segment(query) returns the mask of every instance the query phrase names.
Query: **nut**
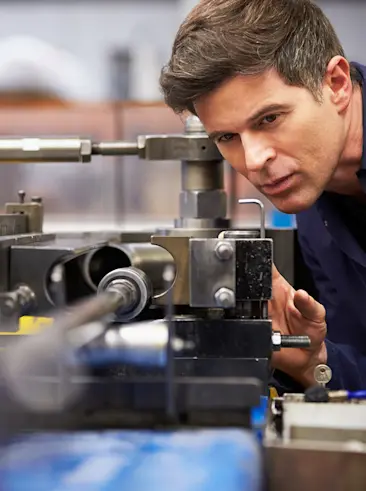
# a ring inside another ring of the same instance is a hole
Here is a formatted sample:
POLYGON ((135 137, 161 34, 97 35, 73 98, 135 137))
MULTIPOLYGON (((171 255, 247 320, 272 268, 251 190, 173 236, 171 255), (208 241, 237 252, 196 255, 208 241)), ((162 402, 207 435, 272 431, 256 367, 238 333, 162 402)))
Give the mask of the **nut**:
POLYGON ((234 252, 233 248, 231 244, 227 242, 220 242, 216 245, 215 249, 215 253, 218 259, 224 261, 226 261, 232 258, 234 252))
POLYGON ((215 302, 218 307, 226 309, 235 307, 236 301, 235 295, 234 291, 228 288, 224 287, 222 287, 217 290, 214 295, 215 302))
POLYGON ((180 195, 180 216, 183 218, 221 218, 226 216, 227 210, 227 200, 225 191, 219 190, 209 190, 202 191, 198 190, 196 191, 183 191, 180 195))

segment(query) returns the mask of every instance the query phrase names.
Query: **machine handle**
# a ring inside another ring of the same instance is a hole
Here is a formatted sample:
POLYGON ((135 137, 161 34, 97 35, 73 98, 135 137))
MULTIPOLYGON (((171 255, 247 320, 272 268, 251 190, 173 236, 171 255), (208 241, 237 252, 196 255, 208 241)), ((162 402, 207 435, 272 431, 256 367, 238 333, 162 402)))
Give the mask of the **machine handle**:
POLYGON ((265 212, 263 203, 260 200, 256 199, 239 199, 238 202, 240 204, 254 204, 258 206, 260 210, 260 238, 265 238, 265 212))

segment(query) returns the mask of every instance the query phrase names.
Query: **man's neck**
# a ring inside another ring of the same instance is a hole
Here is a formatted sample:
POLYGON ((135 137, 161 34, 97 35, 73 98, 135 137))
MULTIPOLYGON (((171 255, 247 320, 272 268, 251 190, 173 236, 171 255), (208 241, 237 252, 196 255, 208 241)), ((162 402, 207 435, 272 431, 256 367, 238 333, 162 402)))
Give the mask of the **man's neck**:
POLYGON ((333 175, 331 182, 327 185, 327 190, 338 194, 351 195, 357 197, 365 197, 364 192, 358 179, 356 173, 360 169, 363 150, 363 104, 361 87, 358 85, 354 87, 350 108, 349 106, 349 128, 346 143, 337 168, 333 175))

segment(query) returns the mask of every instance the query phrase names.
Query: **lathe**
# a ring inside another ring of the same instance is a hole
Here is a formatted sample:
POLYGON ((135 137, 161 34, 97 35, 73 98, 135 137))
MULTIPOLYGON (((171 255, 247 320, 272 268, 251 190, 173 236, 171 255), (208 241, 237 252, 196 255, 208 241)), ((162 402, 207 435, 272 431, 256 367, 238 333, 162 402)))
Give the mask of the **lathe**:
MULTIPOLYGON (((243 206, 256 205, 259 227, 236 230, 227 217, 227 198, 223 188, 223 160, 215 145, 210 141, 197 118, 191 117, 186 120, 185 134, 140 136, 136 142, 94 142, 84 138, 56 139, 25 138, 0 140, 0 162, 56 162, 90 163, 94 155, 138 155, 142 160, 181 160, 182 187, 180 195, 180 216, 171 229, 157 229, 150 234, 102 233, 90 236, 43 233, 44 204, 39 196, 28 202, 24 192, 19 192, 19 202, 7 203, 0 219, 0 340, 5 348, 0 359, 1 382, 0 433, 6 443, 4 457, 0 462, 0 482, 14 482, 14 448, 22 452, 24 467, 16 486, 3 489, 20 489, 28 479, 38 479, 36 489, 113 489, 94 479, 69 477, 68 486, 61 487, 41 476, 48 465, 46 455, 53 454, 54 441, 41 435, 25 442, 18 440, 20 432, 74 431, 73 437, 65 436, 54 456, 58 458, 78 441, 88 446, 94 438, 88 431, 162 428, 181 439, 178 458, 187 459, 190 451, 199 459, 198 447, 206 449, 205 460, 214 448, 222 447, 214 464, 226 490, 246 489, 257 491, 267 483, 263 475, 269 474, 269 489, 302 489, 298 483, 296 487, 283 487, 279 455, 292 445, 285 408, 293 399, 276 398, 271 406, 268 402, 271 371, 270 362, 273 351, 289 347, 304 349, 311 343, 306 336, 285 336, 273 331, 267 305, 272 295, 272 264, 276 256, 276 242, 282 239, 272 231, 266 231, 263 204, 257 200, 240 200, 243 206), (268 407, 273 413, 273 443, 265 443, 266 455, 263 460, 255 435, 265 438, 268 407), (227 452, 233 457, 225 463, 225 472, 220 461, 227 452), (33 452, 43 454, 35 464, 33 452), (42 473, 31 473, 34 466, 42 473)), ((124 431, 108 443, 122 451, 123 443, 141 451, 141 435, 124 431)), ((154 473, 149 488, 172 489, 179 484, 168 472, 169 480, 159 484, 154 473)), ((144 445, 162 446, 162 434, 144 432, 144 445)), ((178 489, 215 489, 213 480, 207 488, 193 478, 178 489)), ((141 489, 142 484, 135 475, 127 489, 141 489)), ((283 264, 285 277, 294 274, 283 264)), ((315 402, 296 399, 298 405, 315 402)), ((320 367, 320 380, 327 368, 320 367)), ((198 471, 190 459, 192 473, 198 471)))

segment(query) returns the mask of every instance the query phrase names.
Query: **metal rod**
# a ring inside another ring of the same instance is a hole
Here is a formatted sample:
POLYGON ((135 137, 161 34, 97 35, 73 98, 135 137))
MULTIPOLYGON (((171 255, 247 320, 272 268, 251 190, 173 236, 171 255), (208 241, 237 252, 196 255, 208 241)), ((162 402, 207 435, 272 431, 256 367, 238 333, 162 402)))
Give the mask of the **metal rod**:
POLYGON ((114 291, 107 291, 92 297, 76 305, 67 313, 63 313, 58 317, 56 317, 55 325, 55 329, 60 329, 69 330, 98 320, 124 306, 126 299, 124 292, 122 291, 112 290, 114 291))
POLYGON ((281 338, 281 348, 307 348, 311 346, 311 341, 309 337, 307 336, 298 336, 286 335, 282 335, 281 338))
POLYGON ((167 292, 167 297, 166 316, 168 331, 167 351, 166 370, 166 410, 169 418, 174 419, 176 415, 175 398, 175 388, 174 383, 175 377, 174 356, 173 341, 175 337, 175 333, 173 319, 174 312, 173 293, 172 284, 175 276, 174 267, 171 264, 164 269, 163 278, 166 284, 167 292))
POLYGON ((101 142, 92 144, 92 154, 99 155, 109 156, 128 155, 138 155, 139 151, 137 142, 113 141, 109 142, 101 142))
POLYGON ((265 238, 265 212, 263 203, 260 200, 256 199, 239 199, 238 202, 240 204, 254 204, 258 206, 260 210, 260 238, 265 238))

